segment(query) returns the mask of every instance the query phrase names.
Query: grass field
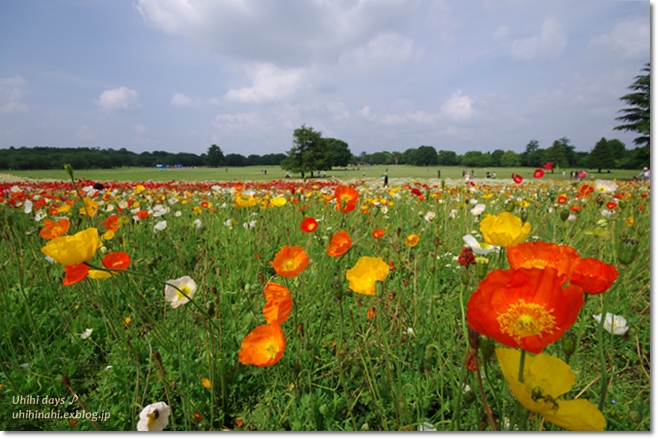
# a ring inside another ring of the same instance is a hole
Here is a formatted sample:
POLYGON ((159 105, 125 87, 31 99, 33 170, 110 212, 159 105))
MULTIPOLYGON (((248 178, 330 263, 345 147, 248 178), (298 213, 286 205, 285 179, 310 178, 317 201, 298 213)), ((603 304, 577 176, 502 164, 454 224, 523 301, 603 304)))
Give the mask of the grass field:
MULTIPOLYGON (((169 181, 173 180, 192 181, 265 181, 285 178, 286 172, 277 166, 269 167, 215 168, 197 168, 167 169, 163 170, 152 168, 120 168, 109 170, 76 170, 76 177, 94 181, 98 180, 103 181, 169 181), (260 171, 266 170, 267 174, 260 171)), ((441 171, 441 178, 448 179, 462 179, 463 167, 419 167, 403 165, 397 166, 372 166, 356 168, 349 167, 347 171, 337 169, 327 173, 327 177, 332 177, 340 180, 381 178, 388 168, 389 179, 402 178, 437 178, 437 171, 441 171)), ((509 179, 513 173, 519 174, 525 179, 533 180, 534 168, 493 168, 479 169, 475 168, 477 179, 484 180, 487 171, 492 173, 496 172, 498 179, 509 179)), ((22 177, 57 179, 65 180, 69 178, 63 170, 37 170, 33 171, 9 171, 10 174, 22 177)), ((600 175, 588 171, 588 178, 620 179, 625 180, 630 179, 640 171, 630 170, 612 170, 609 175, 606 170, 600 175)), ((544 179, 570 180, 570 172, 576 169, 567 169, 565 177, 560 170, 554 173, 546 172, 544 179)), ((301 178, 300 174, 292 177, 301 178)))
POLYGON ((64 171, 15 172, 19 176, 54 180, 0 181, 0 282, 3 286, 0 296, 0 430, 89 431, 132 431, 140 429, 179 431, 380 431, 578 430, 651 431, 650 342, 650 184, 625 180, 636 173, 620 170, 603 176, 620 181, 573 181, 557 172, 535 180, 532 169, 498 169, 498 179, 462 180, 462 168, 440 168, 447 184, 436 178, 436 168, 389 167, 389 188, 380 181, 386 167, 331 173, 338 179, 284 179, 282 170, 268 167, 267 177, 258 168, 218 169, 75 171, 75 178, 111 182, 100 191, 87 184, 74 186, 64 171), (592 316, 608 313, 616 316, 610 325, 592 316), (513 171, 525 177, 520 185, 508 179, 513 171))

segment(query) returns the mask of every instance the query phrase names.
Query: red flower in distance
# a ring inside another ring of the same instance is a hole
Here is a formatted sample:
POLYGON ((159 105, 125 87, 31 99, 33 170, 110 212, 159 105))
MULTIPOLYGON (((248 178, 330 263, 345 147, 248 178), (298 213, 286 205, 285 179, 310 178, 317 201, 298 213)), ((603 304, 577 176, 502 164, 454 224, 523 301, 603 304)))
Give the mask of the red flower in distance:
POLYGON ((534 178, 538 179, 543 177, 544 176, 544 172, 543 169, 536 169, 533 174, 534 178))
POLYGON ((318 225, 317 221, 314 218, 310 217, 306 217, 301 223, 301 230, 308 233, 312 233, 313 232, 317 229, 318 225))
POLYGON ((512 174, 512 178, 515 183, 519 184, 523 181, 523 177, 521 175, 517 174, 512 174))

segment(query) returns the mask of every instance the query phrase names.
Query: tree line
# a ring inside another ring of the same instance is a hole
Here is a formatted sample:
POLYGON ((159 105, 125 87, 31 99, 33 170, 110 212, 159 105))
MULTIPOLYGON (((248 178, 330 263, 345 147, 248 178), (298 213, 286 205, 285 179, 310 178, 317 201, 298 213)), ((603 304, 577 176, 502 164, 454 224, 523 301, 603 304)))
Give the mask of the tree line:
MULTIPOLYGON (((181 165, 186 167, 214 166, 207 153, 199 155, 187 152, 171 153, 164 151, 158 151, 137 153, 129 151, 125 148, 117 150, 110 148, 106 149, 85 147, 79 148, 61 148, 36 146, 31 148, 23 146, 18 148, 12 147, 0 150, 0 169, 15 170, 61 169, 64 164, 70 164, 75 169, 109 169, 123 167, 154 167, 158 165, 172 166, 181 165)), ((281 153, 260 155, 253 154, 246 157, 240 154, 232 154, 222 155, 221 166, 234 167, 279 165, 287 155, 281 153)), ((209 150, 213 149, 214 144, 209 150)))

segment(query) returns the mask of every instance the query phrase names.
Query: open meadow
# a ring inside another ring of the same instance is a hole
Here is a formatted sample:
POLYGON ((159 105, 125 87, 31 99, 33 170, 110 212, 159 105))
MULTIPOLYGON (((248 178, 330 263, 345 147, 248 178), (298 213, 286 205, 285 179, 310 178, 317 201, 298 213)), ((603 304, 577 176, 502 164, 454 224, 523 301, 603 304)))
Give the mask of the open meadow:
POLYGON ((0 410, 1 430, 94 431, 166 430, 171 431, 379 431, 578 430, 650 431, 650 184, 630 180, 638 172, 614 170, 577 181, 559 171, 537 174, 529 168, 476 169, 477 178, 465 182, 461 167, 416 167, 391 165, 332 171, 326 178, 288 179, 279 167, 174 169, 124 168, 110 170, 24 171, 0 178, 1 272, 0 410), (497 173, 497 179, 480 178, 488 171, 497 173), (390 183, 382 183, 387 168, 390 183))

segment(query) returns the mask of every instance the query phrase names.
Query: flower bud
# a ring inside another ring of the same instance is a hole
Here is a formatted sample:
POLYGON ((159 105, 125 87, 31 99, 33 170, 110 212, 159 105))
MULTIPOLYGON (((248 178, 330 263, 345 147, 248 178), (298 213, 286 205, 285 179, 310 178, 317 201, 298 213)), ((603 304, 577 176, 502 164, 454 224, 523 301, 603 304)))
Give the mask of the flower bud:
POLYGON ((470 276, 467 267, 461 267, 460 273, 460 277, 463 284, 463 285, 467 286, 468 285, 470 281, 470 276))
POLYGON ((489 269, 489 259, 482 257, 476 257, 475 259, 476 263, 475 272, 478 279, 482 280, 487 276, 489 269))
POLYGON ((628 412, 628 419, 633 422, 638 424, 642 421, 643 417, 642 413, 636 410, 632 409, 631 408, 628 412))
POLYGON ((577 339, 576 335, 572 331, 568 331, 563 334, 562 340, 562 348, 568 360, 576 349, 576 345, 577 339))
POLYGON ((516 207, 515 203, 511 202, 507 202, 505 205, 505 209, 506 211, 511 213, 515 208, 516 207))
POLYGON ((64 167, 64 169, 68 174, 72 179, 73 177, 73 169, 71 165, 69 164, 65 164, 64 167))
POLYGON ((480 342, 480 334, 469 326, 468 329, 468 338, 469 344, 472 348, 476 350, 479 348, 480 342))
POLYGON ((566 221, 569 217, 570 213, 568 210, 562 210, 560 213, 560 218, 562 221, 566 221))
POLYGON ((527 221, 528 215, 527 209, 523 208, 520 211, 520 215, 519 215, 523 223, 524 223, 527 221))
POLYGON ((495 344, 493 339, 484 337, 481 337, 480 344, 480 349, 479 349, 482 354, 483 360, 488 363, 494 352, 495 344))
POLYGON ((619 204, 618 202, 620 208, 622 209, 626 207, 627 205, 626 201, 622 200, 619 200, 619 204))
POLYGON ((627 238, 621 240, 618 249, 618 258, 620 263, 624 265, 628 265, 634 260, 637 255, 638 251, 638 241, 633 239, 627 238))

